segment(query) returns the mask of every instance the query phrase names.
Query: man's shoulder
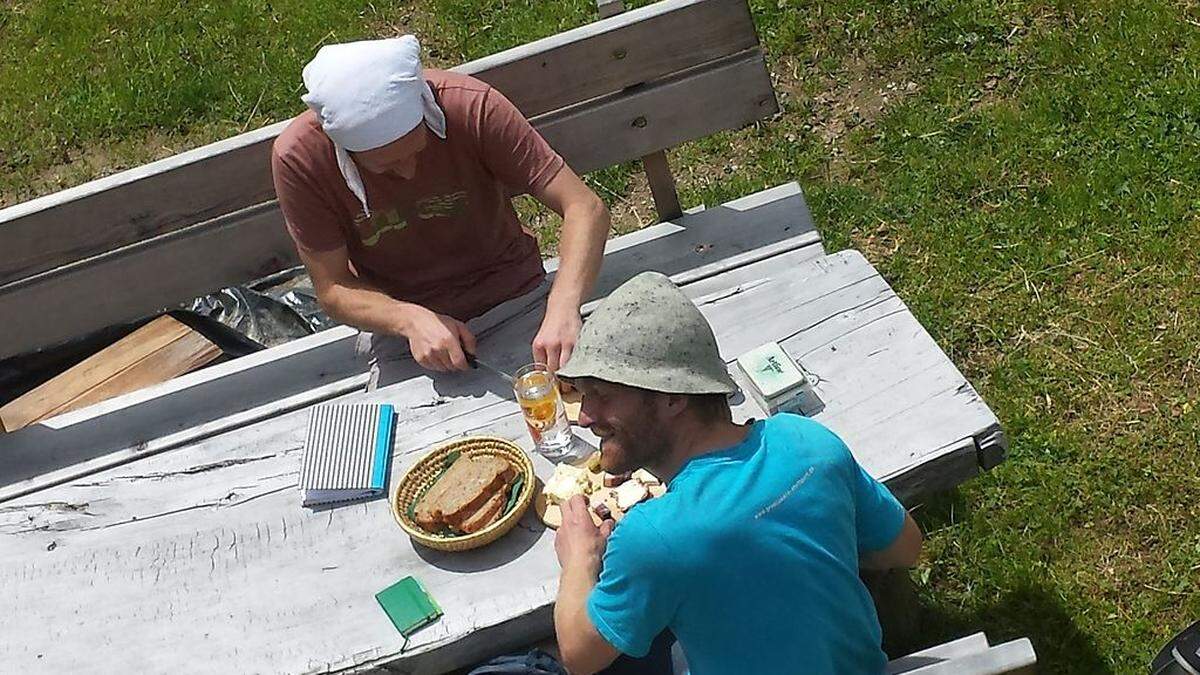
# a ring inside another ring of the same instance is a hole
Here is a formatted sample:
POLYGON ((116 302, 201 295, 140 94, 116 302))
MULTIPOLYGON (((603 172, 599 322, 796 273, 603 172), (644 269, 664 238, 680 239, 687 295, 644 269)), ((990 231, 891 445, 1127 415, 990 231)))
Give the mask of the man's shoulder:
POLYGON ((306 110, 305 112, 292 119, 275 140, 272 146, 272 153, 277 157, 287 159, 293 159, 302 157, 309 161, 317 154, 323 152, 331 143, 312 110, 306 110))
POLYGON ((424 72, 426 80, 441 99, 457 99, 470 100, 484 97, 492 90, 492 86, 472 76, 451 71, 436 69, 426 69, 424 72))
POLYGON ((827 443, 840 445, 841 441, 837 434, 826 426, 815 420, 801 415, 786 412, 773 415, 764 420, 767 435, 777 436, 782 435, 798 437, 811 442, 827 443))
POLYGON ((791 413, 779 413, 766 419, 764 436, 768 443, 782 442, 802 450, 807 454, 826 456, 833 459, 849 459, 851 455, 845 443, 835 432, 819 422, 807 417, 791 413))

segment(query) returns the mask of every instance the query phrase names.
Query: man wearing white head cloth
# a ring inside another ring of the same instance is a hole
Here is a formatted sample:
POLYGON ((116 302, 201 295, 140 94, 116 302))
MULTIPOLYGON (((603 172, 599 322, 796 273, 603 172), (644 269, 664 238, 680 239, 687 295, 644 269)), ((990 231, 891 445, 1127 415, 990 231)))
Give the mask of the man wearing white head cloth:
POLYGON ((439 371, 467 369, 466 354, 475 353, 475 338, 465 323, 504 301, 540 289, 545 277, 535 237, 519 223, 509 195, 528 193, 563 217, 559 243, 561 265, 547 297, 545 316, 533 343, 534 359, 556 368, 569 359, 581 325, 579 309, 598 272, 611 219, 603 204, 501 93, 471 76, 421 68, 418 41, 412 36, 325 46, 303 71, 308 111, 294 119, 274 143, 272 162, 275 188, 283 215, 323 307, 332 318, 361 329, 377 361, 409 351, 422 366, 439 371))

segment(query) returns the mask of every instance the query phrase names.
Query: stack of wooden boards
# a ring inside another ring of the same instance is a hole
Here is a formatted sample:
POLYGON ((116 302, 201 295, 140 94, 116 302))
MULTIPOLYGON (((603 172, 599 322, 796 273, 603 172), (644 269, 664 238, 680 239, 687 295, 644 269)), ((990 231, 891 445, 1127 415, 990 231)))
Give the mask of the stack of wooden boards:
POLYGON ((78 409, 176 377, 211 362, 221 354, 220 348, 194 330, 170 316, 163 315, 57 376, 0 408, 0 431, 14 431, 51 417, 78 409))

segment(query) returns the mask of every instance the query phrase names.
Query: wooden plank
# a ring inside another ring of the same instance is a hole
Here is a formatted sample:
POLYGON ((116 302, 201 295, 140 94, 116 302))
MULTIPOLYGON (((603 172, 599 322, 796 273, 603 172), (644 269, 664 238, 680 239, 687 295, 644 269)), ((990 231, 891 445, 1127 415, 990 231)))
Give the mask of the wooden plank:
MULTIPOLYGON (((502 642, 546 631, 558 577, 552 535, 527 516, 521 527, 494 545, 469 553, 441 554, 415 548, 395 527, 385 499, 315 513, 301 509, 294 489, 307 414, 299 410, 23 497, 0 506, 0 588, 11 610, 0 614, 0 661, 30 672, 62 672, 83 666, 104 671, 168 669, 177 662, 201 663, 209 670, 338 671, 375 667, 404 672, 441 672, 478 658, 493 634, 502 642), (419 577, 446 612, 442 620, 414 635, 407 648, 375 604, 372 594, 409 573, 419 577), (135 643, 107 641, 114 632, 136 636, 135 643)), ((954 419, 981 424, 980 403, 959 392, 965 380, 942 382, 940 373, 958 373, 943 353, 931 364, 926 333, 912 330, 916 320, 895 322, 890 292, 860 254, 846 252, 808 262, 770 258, 697 280, 685 287, 715 329, 723 351, 778 338, 793 353, 810 353, 829 418, 873 476, 924 465, 956 440, 974 435, 954 419), (890 376, 887 361, 915 360, 918 367, 890 376)), ((391 480, 434 444, 465 433, 492 433, 531 447, 518 409, 501 382, 485 373, 419 374, 414 365, 411 376, 376 392, 345 397, 347 401, 392 403, 399 410, 391 480)), ((528 357, 528 343, 541 320, 536 307, 491 330, 480 345, 501 367, 528 357)), ((737 408, 738 420, 756 412, 744 401, 737 408)), ((545 477, 551 465, 535 456, 536 471, 545 477)))
MULTIPOLYGON (((244 408, 231 413, 214 416, 212 407, 203 410, 212 419, 166 432, 145 442, 102 454, 81 443, 67 448, 78 454, 86 447, 91 451, 74 462, 63 451, 38 455, 29 451, 35 438, 48 439, 59 444, 63 440, 48 433, 26 439, 21 450, 8 453, 15 460, 11 470, 4 471, 4 482, 0 488, 0 503, 170 450, 320 403, 354 392, 365 390, 369 375, 365 372, 286 396, 277 396, 252 408, 244 408)), ((86 435, 85 429, 70 429, 76 438, 86 435)), ((146 431, 138 428, 137 435, 148 435, 146 431)), ((222 388, 229 389, 230 382, 225 381, 222 388)))
POLYGON ((43 419, 75 410, 182 375, 215 359, 222 352, 217 346, 192 329, 169 316, 162 316, 4 406, 0 408, 0 420, 8 431, 15 431, 43 419))
POLYGON ((223 215, 274 198, 269 159, 271 144, 285 126, 284 122, 228 139, 24 203, 0 210, 0 285, 223 215))
MULTIPOLYGON (((285 121, 0 211, 0 285, 270 200, 274 197, 269 161, 271 144, 286 125, 285 121)), ((668 0, 524 45, 454 68, 495 85, 528 116, 538 115, 757 46, 753 22, 744 0, 668 0)))
POLYGON ((667 0, 633 10, 459 66, 453 70, 478 77, 499 89, 529 118, 679 72, 753 48, 759 44, 752 16, 745 0, 667 0))
POLYGON ((630 89, 578 108, 548 114, 533 119, 534 126, 578 173, 584 173, 639 157, 723 130, 739 128, 777 112, 778 106, 761 50, 752 49, 669 80, 630 89))
POLYGON ((63 342, 94 330, 147 316, 223 286, 243 282, 297 264, 296 250, 284 227, 279 211, 272 208, 255 207, 215 222, 195 226, 98 258, 32 277, 0 289, 0 314, 21 319, 10 324, 0 348, 1 358, 63 342))
POLYGON ((923 666, 930 665, 985 651, 990 647, 984 632, 979 632, 955 640, 931 647, 891 661, 887 665, 887 675, 901 675, 923 666))
POLYGON ((973 438, 967 437, 928 453, 929 458, 925 462, 891 474, 885 478, 887 486, 902 503, 911 507, 922 497, 952 488, 962 483, 968 478, 980 473, 981 467, 978 450, 973 438))
MULTIPOLYGON (((0 290, 0 315, 28 317, 14 327, 0 346, 0 358, 55 344, 102 327, 154 313, 175 302, 295 264, 295 250, 282 225, 282 218, 275 209, 253 208, 245 220, 225 219, 214 226, 200 225, 92 261, 79 263, 0 290), (123 286, 143 289, 136 293, 97 293, 97 289, 106 289, 119 280, 123 286), (206 260, 206 265, 188 265, 191 260, 206 260), (53 314, 41 310, 49 305, 58 308, 53 314)), ((761 207, 756 222, 778 224, 774 230, 754 228, 742 245, 744 250, 800 232, 815 231, 798 185, 789 184, 689 217, 688 223, 709 224, 692 242, 694 249, 681 249, 672 256, 673 271, 689 269, 726 253, 708 243, 724 241, 720 227, 709 229, 715 221, 732 217, 745 221, 744 211, 761 207)), ((657 246, 641 252, 641 258, 659 260, 661 252, 657 246)))
MULTIPOLYGON (((126 396, 22 430, 0 440, 0 501, 172 448, 268 416, 272 402, 292 398, 309 389, 320 392, 314 401, 355 388, 353 377, 364 372, 365 362, 354 356, 355 329, 339 327, 182 377, 165 385, 126 396), (333 382, 343 382, 348 389, 335 391, 325 389, 333 382), (252 415, 234 415, 243 410, 261 411, 252 415)), ((692 284, 700 296, 723 288, 721 277, 736 283, 760 276, 759 269, 767 260, 790 266, 825 254, 799 186, 791 182, 681 217, 679 224, 664 223, 606 241, 606 257, 591 297, 600 298, 639 272, 649 269, 661 270, 681 284, 692 284)), ((469 324, 479 335, 523 312, 528 303, 519 299, 504 304, 469 324)), ((557 258, 545 263, 550 276, 557 268, 557 258)))
POLYGON ((665 151, 659 151, 642 157, 643 167, 647 177, 655 205, 656 211, 661 221, 672 220, 682 215, 682 211, 676 190, 675 181, 668 163, 665 151))
POLYGON ((1032 644, 1028 638, 1022 638, 991 647, 985 650, 906 671, 908 675, 1033 675, 1037 660, 1032 644))

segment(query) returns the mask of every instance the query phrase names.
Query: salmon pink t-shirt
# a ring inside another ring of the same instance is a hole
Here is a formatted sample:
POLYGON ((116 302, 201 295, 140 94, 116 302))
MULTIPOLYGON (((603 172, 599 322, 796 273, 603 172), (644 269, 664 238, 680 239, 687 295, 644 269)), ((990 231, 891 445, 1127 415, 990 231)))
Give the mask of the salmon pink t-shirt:
POLYGON ((472 77, 430 69, 424 73, 446 117, 446 139, 429 134, 427 146, 418 155, 414 179, 360 170, 370 209, 369 219, 339 171, 333 145, 311 110, 293 120, 274 143, 272 161, 275 190, 289 232, 299 248, 319 252, 346 246, 354 274, 390 295, 466 321, 504 301, 533 289, 545 278, 536 240, 519 222, 509 195, 538 192, 554 178, 565 163, 511 103, 494 88, 472 77))

